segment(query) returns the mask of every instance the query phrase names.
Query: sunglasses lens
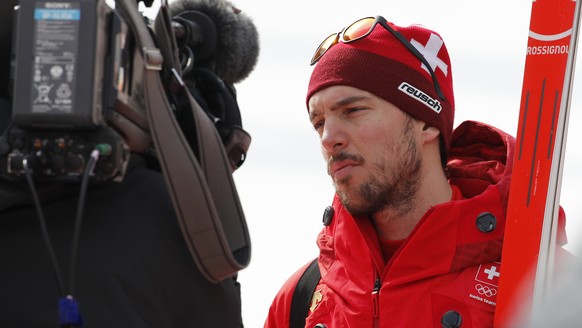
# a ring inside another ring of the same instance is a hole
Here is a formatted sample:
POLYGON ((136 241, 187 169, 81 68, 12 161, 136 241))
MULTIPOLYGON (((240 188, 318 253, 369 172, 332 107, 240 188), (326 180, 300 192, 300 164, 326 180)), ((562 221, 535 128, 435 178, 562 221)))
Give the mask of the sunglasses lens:
POLYGON ((346 28, 342 36, 342 40, 345 42, 353 41, 361 38, 367 35, 373 28, 375 24, 375 18, 371 17, 367 17, 357 21, 346 28))
POLYGON ((328 49, 338 42, 338 33, 334 33, 329 36, 320 44, 312 58, 311 63, 312 65, 319 60, 328 49))

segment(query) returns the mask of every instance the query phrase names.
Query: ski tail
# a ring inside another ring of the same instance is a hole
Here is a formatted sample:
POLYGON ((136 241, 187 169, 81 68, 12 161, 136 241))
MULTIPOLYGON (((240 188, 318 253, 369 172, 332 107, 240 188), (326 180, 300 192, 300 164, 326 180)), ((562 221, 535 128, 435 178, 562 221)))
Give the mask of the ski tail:
POLYGON ((574 71, 581 0, 533 0, 517 135, 517 149, 515 154, 502 255, 502 266, 494 327, 508 327, 520 320, 529 320, 529 314, 542 306, 546 291, 550 288, 553 271, 561 179, 574 71))

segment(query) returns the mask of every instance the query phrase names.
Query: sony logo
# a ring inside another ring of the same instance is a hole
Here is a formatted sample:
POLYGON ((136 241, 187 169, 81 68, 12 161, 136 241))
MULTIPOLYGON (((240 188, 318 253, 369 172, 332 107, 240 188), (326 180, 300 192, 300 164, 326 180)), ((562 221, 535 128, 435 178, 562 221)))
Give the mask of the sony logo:
POLYGON ((72 7, 71 3, 59 2, 48 2, 46 3, 45 4, 45 8, 52 9, 68 9, 72 8, 72 7))

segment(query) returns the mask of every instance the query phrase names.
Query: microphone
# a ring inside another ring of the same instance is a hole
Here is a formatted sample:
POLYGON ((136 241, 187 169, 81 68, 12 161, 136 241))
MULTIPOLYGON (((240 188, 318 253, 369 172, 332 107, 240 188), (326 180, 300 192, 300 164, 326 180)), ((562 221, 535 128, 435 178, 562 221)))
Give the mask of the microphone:
POLYGON ((239 9, 226 0, 179 0, 172 2, 169 6, 174 32, 178 45, 182 51, 185 46, 191 49, 195 66, 209 69, 225 82, 233 84, 241 81, 248 77, 255 67, 259 52, 259 40, 257 30, 251 19, 239 9))

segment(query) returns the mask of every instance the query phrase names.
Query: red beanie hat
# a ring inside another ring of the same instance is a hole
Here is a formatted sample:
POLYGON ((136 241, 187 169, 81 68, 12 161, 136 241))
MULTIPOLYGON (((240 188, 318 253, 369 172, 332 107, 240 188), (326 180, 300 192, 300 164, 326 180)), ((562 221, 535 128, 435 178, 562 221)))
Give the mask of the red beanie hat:
POLYGON ((307 103, 314 93, 333 85, 346 85, 367 91, 393 104, 413 117, 437 128, 441 133, 444 161, 448 153, 453 128, 454 114, 454 95, 450 59, 443 41, 439 34, 419 25, 400 27, 388 22, 391 27, 402 34, 425 58, 432 68, 445 99, 439 98, 431 76, 420 60, 386 29, 379 24, 375 25, 374 30, 364 38, 348 43, 340 42, 331 47, 316 64, 308 84, 307 103))

